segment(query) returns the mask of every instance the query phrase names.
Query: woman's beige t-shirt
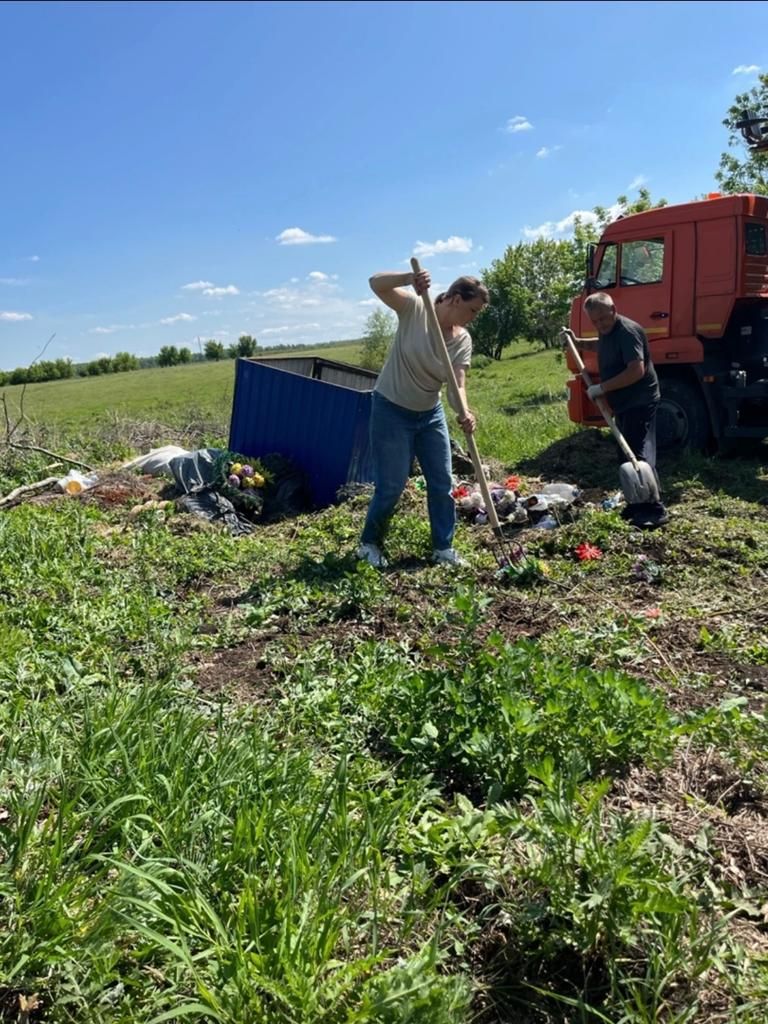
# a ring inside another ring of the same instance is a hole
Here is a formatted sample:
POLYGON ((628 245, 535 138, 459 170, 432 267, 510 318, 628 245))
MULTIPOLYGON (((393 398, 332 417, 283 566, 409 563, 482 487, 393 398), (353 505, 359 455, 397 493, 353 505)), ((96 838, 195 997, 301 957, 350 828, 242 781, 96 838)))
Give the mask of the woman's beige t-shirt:
MULTIPOLYGON (((442 361, 434 347, 429 332, 426 308, 419 295, 412 293, 407 296, 408 304, 399 315, 399 324, 390 353, 380 373, 374 390, 380 393, 391 402, 417 412, 428 411, 438 403, 441 388, 446 382, 446 373, 442 361)), ((454 369, 467 369, 471 364, 472 341, 468 331, 462 330, 457 336, 445 342, 454 369)))

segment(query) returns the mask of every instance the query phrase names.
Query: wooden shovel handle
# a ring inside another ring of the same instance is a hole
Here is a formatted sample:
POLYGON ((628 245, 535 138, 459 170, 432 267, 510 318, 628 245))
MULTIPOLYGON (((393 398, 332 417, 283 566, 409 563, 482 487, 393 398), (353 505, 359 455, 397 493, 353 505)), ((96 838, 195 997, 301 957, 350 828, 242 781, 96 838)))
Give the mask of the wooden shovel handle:
MULTIPOLYGON (((461 418, 466 419, 468 410, 459 390, 453 367, 429 291, 427 290, 422 296, 427 316, 428 325, 433 342, 446 370, 448 386, 455 398, 455 404, 459 406, 461 418)), ((491 528, 498 534, 502 533, 501 528, 482 465, 473 434, 465 434, 476 478, 479 484, 491 528)), ((418 261, 415 257, 410 260, 414 274, 422 272, 418 261)))

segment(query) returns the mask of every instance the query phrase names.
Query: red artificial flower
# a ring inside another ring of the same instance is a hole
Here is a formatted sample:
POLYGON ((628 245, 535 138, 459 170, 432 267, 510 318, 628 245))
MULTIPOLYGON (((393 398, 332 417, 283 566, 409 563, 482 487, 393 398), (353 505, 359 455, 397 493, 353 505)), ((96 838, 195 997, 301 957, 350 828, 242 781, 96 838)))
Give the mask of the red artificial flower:
POLYGON ((520 477, 512 475, 506 479, 504 484, 504 488, 508 490, 517 491, 520 485, 520 477))
POLYGON ((594 560, 602 558, 603 552, 597 547, 585 542, 584 542, 576 547, 575 552, 579 560, 582 561, 594 560))
POLYGON ((454 499, 457 499, 468 496, 471 493, 468 487, 460 485, 451 492, 454 499))

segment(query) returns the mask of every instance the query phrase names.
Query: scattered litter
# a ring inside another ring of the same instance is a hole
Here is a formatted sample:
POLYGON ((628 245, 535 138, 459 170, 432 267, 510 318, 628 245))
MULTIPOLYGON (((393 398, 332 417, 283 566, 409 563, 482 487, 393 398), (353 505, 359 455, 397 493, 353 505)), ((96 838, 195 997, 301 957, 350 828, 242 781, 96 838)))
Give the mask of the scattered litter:
MULTIPOLYGON (((581 499, 581 491, 575 485, 564 482, 556 482, 544 485, 539 492, 529 495, 522 495, 520 477, 512 475, 506 478, 503 484, 491 481, 489 485, 490 496, 500 523, 520 527, 530 526, 546 529, 554 529, 562 524, 561 516, 581 499)), ((454 479, 452 495, 456 503, 458 513, 471 524, 480 526, 488 523, 488 511, 478 484, 468 480, 454 479)), ((415 485, 418 490, 423 488, 423 478, 417 478, 415 485)), ((574 519, 571 513, 568 519, 574 519)))
POLYGON ((72 495, 78 494, 93 487, 98 481, 97 475, 86 476, 75 469, 71 469, 67 475, 56 480, 56 484, 63 492, 72 495))
POLYGON ((624 504, 625 500, 623 493, 620 491, 615 494, 603 500, 601 506, 604 511, 610 511, 624 504))
POLYGON ((574 485, 563 482, 556 482, 545 485, 542 490, 543 496, 558 498, 570 504, 571 504, 579 498, 581 493, 580 489, 574 485))

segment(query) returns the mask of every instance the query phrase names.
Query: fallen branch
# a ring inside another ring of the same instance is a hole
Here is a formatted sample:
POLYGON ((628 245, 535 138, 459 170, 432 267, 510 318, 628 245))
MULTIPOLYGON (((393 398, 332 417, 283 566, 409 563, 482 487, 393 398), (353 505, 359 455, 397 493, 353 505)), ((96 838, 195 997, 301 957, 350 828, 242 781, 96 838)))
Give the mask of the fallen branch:
POLYGON ((65 462, 71 465, 78 466, 92 472, 94 468, 83 461, 59 454, 39 446, 24 443, 9 441, 8 447, 18 450, 32 451, 50 456, 58 461, 65 462))
POLYGON ((4 497, 0 497, 0 508, 4 508, 21 500, 26 496, 43 491, 57 482, 58 478, 54 475, 30 484, 20 486, 16 488, 4 497))

